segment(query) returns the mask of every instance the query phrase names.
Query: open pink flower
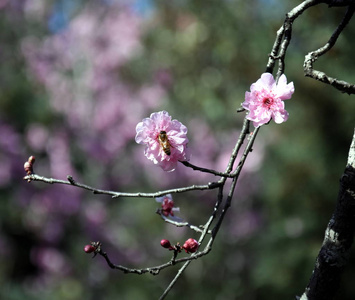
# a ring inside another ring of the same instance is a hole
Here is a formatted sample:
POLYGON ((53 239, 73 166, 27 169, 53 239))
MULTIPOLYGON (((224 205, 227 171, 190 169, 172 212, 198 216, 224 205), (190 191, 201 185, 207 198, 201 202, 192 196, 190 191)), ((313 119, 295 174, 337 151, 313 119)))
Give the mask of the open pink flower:
POLYGON ((272 118, 277 124, 287 121, 289 113, 284 108, 284 104, 283 100, 290 99, 294 91, 294 87, 293 82, 287 84, 287 80, 284 74, 280 76, 278 83, 275 82, 272 74, 264 72, 259 80, 251 85, 250 92, 245 92, 245 101, 242 103, 242 107, 249 111, 246 119, 253 121, 253 126, 258 127, 269 122, 272 118))
POLYGON ((165 111, 152 113, 150 118, 146 118, 136 126, 136 135, 135 139, 137 143, 146 145, 144 153, 147 158, 160 166, 165 171, 173 171, 176 167, 178 161, 184 161, 189 160, 189 155, 187 152, 186 146, 188 142, 187 133, 187 128, 183 124, 176 120, 171 120, 171 116, 165 111))

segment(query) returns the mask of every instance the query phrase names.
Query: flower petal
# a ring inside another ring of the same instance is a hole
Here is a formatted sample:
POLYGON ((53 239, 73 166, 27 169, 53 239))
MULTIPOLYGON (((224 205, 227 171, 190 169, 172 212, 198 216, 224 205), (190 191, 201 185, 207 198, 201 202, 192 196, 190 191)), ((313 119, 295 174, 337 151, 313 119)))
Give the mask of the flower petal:
POLYGON ((286 75, 282 74, 279 80, 275 92, 276 90, 276 93, 281 100, 286 100, 291 98, 293 93, 294 93, 294 86, 293 82, 292 82, 288 84, 287 83, 286 75))

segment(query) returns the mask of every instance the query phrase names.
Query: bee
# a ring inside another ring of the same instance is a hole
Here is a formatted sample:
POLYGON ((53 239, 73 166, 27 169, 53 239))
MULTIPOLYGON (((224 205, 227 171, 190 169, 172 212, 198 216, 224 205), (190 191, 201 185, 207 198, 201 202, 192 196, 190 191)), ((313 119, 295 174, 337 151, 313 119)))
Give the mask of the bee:
POLYGON ((168 139, 166 132, 166 131, 161 130, 163 131, 160 131, 159 136, 158 134, 158 139, 159 143, 166 155, 170 156, 171 154, 171 147, 172 147, 168 139))

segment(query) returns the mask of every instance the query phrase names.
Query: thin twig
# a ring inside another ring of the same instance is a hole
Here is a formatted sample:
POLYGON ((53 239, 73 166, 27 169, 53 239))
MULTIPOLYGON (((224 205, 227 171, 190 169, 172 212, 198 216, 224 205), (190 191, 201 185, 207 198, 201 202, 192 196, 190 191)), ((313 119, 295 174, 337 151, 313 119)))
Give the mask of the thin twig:
MULTIPOLYGON (((242 130, 241 131, 237 142, 233 150, 229 161, 225 171, 224 173, 229 173, 232 171, 234 163, 236 159, 240 149, 247 135, 248 134, 249 134, 250 121, 245 118, 244 118, 242 130)), ((234 176, 233 174, 232 177, 234 176)))
POLYGON ((187 222, 182 220, 176 221, 167 217, 164 216, 161 212, 157 212, 165 222, 173 225, 177 227, 187 227, 199 233, 201 233, 204 231, 200 227, 193 225, 187 222))
POLYGON ((269 53, 269 58, 266 69, 266 72, 272 73, 274 68, 275 62, 277 60, 279 60, 279 65, 277 73, 275 78, 279 78, 284 72, 285 68, 285 58, 288 46, 291 40, 292 34, 292 25, 295 19, 301 15, 305 10, 312 6, 319 4, 322 1, 316 0, 306 0, 294 8, 288 13, 286 14, 286 18, 283 25, 281 27, 277 32, 276 38, 270 54, 269 53))
POLYGON ((183 257, 178 259, 173 260, 173 259, 163 264, 156 266, 138 269, 139 268, 130 268, 112 263, 107 253, 100 248, 98 252, 97 253, 104 257, 109 267, 113 269, 119 270, 125 273, 130 273, 134 274, 141 275, 148 273, 155 275, 159 274, 160 271, 168 267, 178 264, 197 259, 207 254, 208 254, 209 250, 205 249, 202 251, 197 252, 187 257, 183 257))
POLYGON ((189 167, 193 169, 201 172, 208 173, 218 176, 225 177, 233 177, 229 174, 228 174, 221 172, 210 169, 199 167, 192 164, 186 161, 180 161, 180 163, 181 163, 187 167, 189 167))
POLYGON ((238 165, 236 169, 232 174, 233 176, 238 177, 246 160, 248 155, 252 150, 253 145, 257 135, 260 129, 260 127, 257 127, 249 136, 249 140, 247 145, 243 153, 238 165))
POLYGON ((68 175, 68 181, 40 176, 36 174, 32 174, 24 177, 23 179, 29 181, 39 181, 51 184, 60 184, 69 185, 77 187, 88 190, 96 194, 103 194, 112 196, 112 198, 125 197, 133 197, 154 198, 162 196, 169 194, 179 193, 196 190, 205 190, 218 188, 221 184, 217 182, 212 182, 205 185, 195 185, 179 188, 172 189, 151 193, 140 193, 142 192, 134 193, 117 192, 113 191, 105 190, 95 188, 78 182, 73 179, 72 176, 68 175))
POLYGON ((342 92, 350 94, 355 94, 355 85, 342 80, 339 80, 329 76, 326 73, 319 71, 313 69, 313 64, 318 58, 326 53, 333 47, 337 40, 340 34, 348 24, 354 13, 355 9, 355 4, 349 6, 342 20, 326 44, 322 47, 314 51, 310 52, 305 56, 304 67, 304 72, 305 76, 309 77, 324 83, 329 84, 342 92))

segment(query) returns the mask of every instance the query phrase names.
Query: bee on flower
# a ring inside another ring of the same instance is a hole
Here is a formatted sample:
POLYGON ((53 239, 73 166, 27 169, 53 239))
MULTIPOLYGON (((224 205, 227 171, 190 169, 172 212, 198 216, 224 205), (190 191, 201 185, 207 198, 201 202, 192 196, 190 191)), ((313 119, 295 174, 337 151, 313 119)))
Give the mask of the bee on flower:
POLYGON ((187 134, 187 128, 180 122, 176 120, 172 120, 171 116, 165 111, 159 111, 161 112, 152 113, 149 118, 145 118, 142 122, 138 123, 136 127, 136 134, 135 141, 139 144, 147 145, 146 146, 144 153, 147 158, 153 161, 153 163, 158 165, 165 171, 172 171, 176 168, 178 161, 185 161, 189 160, 190 156, 187 150, 187 145, 188 141, 187 134))

